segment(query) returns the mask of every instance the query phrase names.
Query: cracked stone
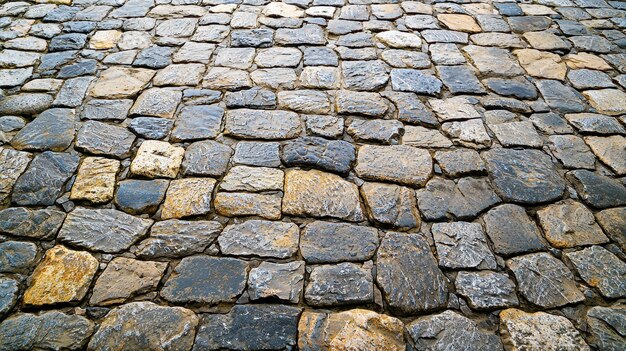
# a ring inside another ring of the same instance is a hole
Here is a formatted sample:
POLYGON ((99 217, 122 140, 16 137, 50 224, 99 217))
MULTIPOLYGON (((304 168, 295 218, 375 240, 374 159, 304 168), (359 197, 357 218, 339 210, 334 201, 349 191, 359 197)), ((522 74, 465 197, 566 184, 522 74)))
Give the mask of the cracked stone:
POLYGON ((451 223, 435 223, 432 227, 432 232, 439 258, 439 265, 443 267, 455 269, 461 268, 496 269, 496 261, 487 244, 487 241, 481 225, 477 223, 461 222, 453 222, 451 223))
POLYGON ((226 227, 218 239, 222 252, 228 255, 243 255, 248 256, 252 255, 262 257, 287 258, 293 256, 298 249, 299 231, 296 225, 292 223, 282 222, 276 222, 260 220, 251 220, 240 224, 234 224, 226 227))

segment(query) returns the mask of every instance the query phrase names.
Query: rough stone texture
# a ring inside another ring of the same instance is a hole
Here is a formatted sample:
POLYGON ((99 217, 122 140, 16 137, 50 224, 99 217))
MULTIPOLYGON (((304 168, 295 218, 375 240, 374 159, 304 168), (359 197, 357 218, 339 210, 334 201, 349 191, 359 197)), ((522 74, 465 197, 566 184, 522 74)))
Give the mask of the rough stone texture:
POLYGON ((202 319, 196 337, 193 350, 247 349, 278 350, 293 348, 296 344, 296 339, 298 331, 298 321, 301 310, 295 307, 278 305, 238 305, 233 307, 228 314, 205 314, 202 319))
POLYGON ((626 247, 626 207, 619 208, 614 208, 601 211, 596 214, 596 218, 598 222, 602 227, 610 238, 618 243, 622 248, 626 247))
POLYGON ((429 153, 425 150, 402 145, 394 146, 376 146, 366 145, 359 148, 355 170, 360 177, 371 180, 377 180, 395 182, 412 187, 423 186, 430 177, 432 173, 432 159, 429 153))
POLYGON ((606 243, 608 239, 596 223, 592 212, 583 205, 573 200, 565 200, 565 201, 549 206, 537 212, 537 216, 544 233, 545 238, 549 241, 552 246, 558 248, 569 248, 571 247, 606 243))
POLYGON ((432 232, 436 247, 439 259, 439 265, 443 267, 455 269, 461 268, 496 269, 496 261, 487 244, 486 238, 479 223, 459 222, 453 222, 451 223, 437 223, 432 226, 432 232))
POLYGON ((95 203, 105 203, 110 201, 113 197, 117 172, 119 171, 120 165, 119 161, 102 158, 89 157, 84 159, 79 169, 70 194, 70 199, 75 200, 86 200, 95 203))
POLYGON ((583 301, 584 297, 577 287, 573 275, 562 262, 547 253, 536 253, 516 257, 507 261, 507 265, 514 274, 518 284, 519 292, 529 301, 536 305, 546 308, 552 308, 572 303, 583 301))
POLYGON ((533 251, 543 250, 544 246, 540 239, 540 234, 536 224, 528 216, 523 207, 511 204, 503 204, 488 211, 483 218, 487 234, 493 244, 493 249, 495 253, 507 256, 533 251))
POLYGON ((359 309, 354 309, 343 312, 335 313, 304 312, 300 319, 298 327, 298 346, 300 350, 310 351, 315 350, 330 350, 350 349, 370 351, 378 350, 383 351, 398 351, 405 350, 405 343, 402 337, 404 326, 399 319, 367 310, 359 309))
POLYGON ((494 309, 506 307, 516 306, 519 302, 515 292, 515 285, 508 275, 501 273, 486 271, 478 272, 459 272, 456 278, 455 283, 458 293, 466 298, 471 307, 479 310, 490 309, 494 309))
POLYGON ((437 309, 446 306, 448 299, 448 280, 441 272, 426 240, 417 234, 404 234, 389 232, 383 239, 377 254, 377 274, 376 279, 383 292, 384 298, 394 312, 401 314, 410 314, 437 309), (418 270, 422 273, 418 275, 413 273, 418 270))
POLYGON ((76 251, 71 250, 59 245, 57 245, 46 252, 44 257, 31 276, 31 281, 27 289, 24 294, 23 302, 28 305, 39 306, 70 302, 76 302, 81 300, 85 295, 98 268, 98 261, 93 256, 86 252, 76 251))
POLYGON ((285 174, 285 181, 283 203, 282 209, 283 213, 299 216, 330 217, 352 221, 360 221, 364 219, 364 213, 359 199, 358 188, 355 184, 342 179, 336 175, 315 170, 308 171, 288 170, 285 174))
POLYGON ((68 214, 58 235, 59 239, 69 244, 94 251, 99 251, 111 253, 126 250, 141 237, 145 235, 152 224, 154 220, 137 218, 120 211, 112 209, 94 209, 79 207, 68 214))
POLYGON ((256 220, 251 220, 240 224, 234 224, 226 227, 218 239, 222 253, 229 255, 257 256, 264 257, 287 258, 292 256, 298 250, 299 232, 297 226, 291 223, 256 220))
POLYGON ((157 210, 158 205, 162 202, 169 184, 167 180, 127 180, 119 182, 117 191, 114 200, 116 206, 120 209, 130 214, 153 213, 157 210))
POLYGON ((508 309, 500 312, 500 328, 503 341, 507 347, 514 349, 526 349, 557 350, 561 349, 584 350, 591 350, 585 342, 580 334, 567 318, 542 312, 529 313, 516 309, 508 309))
POLYGON ((26 169, 29 163, 32 159, 30 153, 7 149, 3 149, 0 153, 0 207, 6 206, 10 200, 11 191, 16 183, 18 178, 26 169))
POLYGON ((375 228, 352 225, 344 223, 336 223, 319 221, 315 221, 307 225, 302 232, 300 240, 300 251, 305 260, 309 263, 329 263, 345 261, 365 261, 372 257, 379 242, 377 230, 375 228))
POLYGON ((53 108, 43 112, 35 119, 24 128, 19 131, 11 141, 11 145, 18 150, 26 150, 41 151, 45 150, 62 151, 66 149, 74 139, 75 129, 75 117, 74 110, 69 109, 53 108))
POLYGON ((168 350, 190 350, 194 335, 193 330, 197 327, 199 319, 192 311, 179 307, 169 307, 159 306, 151 302, 133 302, 119 307, 108 313, 89 343, 88 350, 95 350, 106 349, 119 351, 126 350, 134 350, 139 348, 158 349, 166 345, 168 350))
POLYGON ((120 98, 131 97, 135 95, 144 88, 147 83, 151 80, 155 73, 154 71, 146 69, 138 68, 112 67, 103 72, 91 89, 90 95, 97 98, 120 98))
POLYGON ((65 218, 65 213, 60 211, 43 209, 39 210, 32 210, 27 208, 17 207, 15 208, 10 208, 0 211, 0 232, 16 236, 26 237, 38 239, 46 239, 55 235, 60 228, 65 218))
POLYGON ((588 310, 586 317, 590 332, 593 337, 591 344, 599 349, 608 350, 621 350, 626 343, 624 336, 624 324, 623 322, 626 312, 623 306, 618 305, 614 307, 594 307, 588 310))
POLYGON ((451 349, 461 349, 470 351, 487 350, 502 350, 502 344, 498 336, 482 329, 472 320, 452 311, 446 311, 439 314, 420 318, 406 325, 406 329, 416 350, 432 350, 441 351, 451 349))
POLYGON ((203 252, 207 247, 213 243, 223 228, 220 223, 212 221, 185 221, 173 219, 157 222, 151 228, 149 236, 138 244, 137 254, 143 258, 167 258, 182 257, 203 252))
POLYGON ((568 253, 567 257, 573 264, 581 277, 590 285, 598 289, 603 296, 610 298, 618 298, 626 295, 626 264, 609 251, 599 246, 593 246, 579 251, 568 253))
POLYGON ((227 111, 224 133, 235 137, 247 139, 284 139, 296 137, 301 133, 301 124, 299 116, 295 112, 281 111, 273 111, 240 109, 238 110, 227 111))
POLYGON ((163 287, 160 294, 165 299, 173 303, 193 303, 216 304, 224 302, 234 302, 244 289, 247 277, 248 267, 247 262, 238 259, 228 258, 218 258, 206 256, 185 257, 175 268, 163 287))
POLYGON ((305 266, 304 262, 299 261, 280 264, 282 263, 263 262, 257 267, 250 270, 249 274, 247 291, 252 300, 257 300, 269 298, 273 298, 294 303, 299 303, 303 289, 305 266))
POLYGON ((288 167, 298 166, 316 168, 326 171, 336 172, 342 174, 347 173, 350 169, 352 163, 355 159, 355 147, 349 143, 344 141, 332 140, 316 137, 302 137, 285 143, 281 150, 281 158, 284 164, 288 167))
POLYGON ((413 189, 390 184, 368 182, 361 185, 361 193, 368 211, 368 215, 376 222, 385 225, 401 228, 419 228, 421 222, 419 213, 417 209, 417 203, 413 189))
POLYGON ((162 207, 161 215, 161 219, 181 218, 189 216, 200 215, 208 213, 211 208, 212 193, 216 183, 215 179, 207 178, 184 178, 171 181, 166 194, 165 200, 162 207))

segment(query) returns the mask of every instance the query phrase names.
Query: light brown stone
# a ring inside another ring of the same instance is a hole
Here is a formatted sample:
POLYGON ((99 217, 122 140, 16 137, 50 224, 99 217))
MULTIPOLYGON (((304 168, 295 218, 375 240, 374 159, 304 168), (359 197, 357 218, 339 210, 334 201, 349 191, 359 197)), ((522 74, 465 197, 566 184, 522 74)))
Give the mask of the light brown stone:
POLYGON ((501 337, 508 350, 549 351, 566 350, 589 351, 589 347, 578 332, 567 318, 542 312, 528 313, 514 308, 505 310, 500 313, 500 331, 501 337))
POLYGON ((142 261, 121 257, 117 257, 109 263, 103 273, 99 276, 93 289, 93 293, 90 299, 90 304, 99 305, 108 305, 118 303, 123 303, 132 297, 149 291, 156 288, 167 266, 165 262, 142 261))
POLYGON ((153 178, 161 177, 170 178, 175 178, 180 168, 183 158, 185 150, 181 147, 176 147, 166 142, 150 140, 142 142, 137 153, 130 166, 132 174, 153 178))
POLYGON ((70 199, 75 200, 86 200, 95 203, 105 203, 111 200, 114 194, 116 175, 120 168, 120 161, 97 157, 86 157, 83 161, 78 171, 78 173, 70 194, 70 199))
POLYGON ((399 319, 364 309, 355 309, 338 313, 319 313, 306 311, 302 314, 298 327, 298 345, 300 350, 341 351, 404 351, 406 347, 403 336, 404 325, 399 319))
POLYGON ((233 193, 221 192, 216 194, 214 203, 216 211, 220 214, 226 216, 258 216, 270 219, 280 219, 281 215, 281 203, 282 197, 278 194, 239 193, 233 193))
POLYGON ((98 260, 90 254, 86 252, 76 251, 68 249, 61 245, 57 245, 47 251, 42 261, 36 268, 31 277, 29 286, 24 294, 23 300, 25 304, 38 306, 61 303, 80 301, 85 295, 98 268, 98 260))
POLYGON ((355 170, 358 176, 370 180, 376 180, 394 182, 412 187, 423 186, 432 174, 432 159, 428 151, 404 145, 381 146, 365 145, 359 148, 355 170))
POLYGON ((537 212, 538 217, 546 238, 553 247, 560 248, 572 248, 571 247, 606 243, 608 239, 596 223, 592 212, 583 205, 573 200, 569 199, 559 203, 551 205, 537 212))
POLYGON ((26 152, 7 149, 0 150, 0 209, 9 204, 10 195, 14 185, 18 178, 26 169, 32 157, 32 155, 26 152))
POLYGON ((559 55, 547 52, 545 52, 533 49, 522 49, 514 51, 518 58, 522 66, 531 76, 550 79, 564 80, 566 75, 567 69, 566 65, 562 61, 559 55))
POLYGON ((591 136, 583 138, 585 141, 599 159, 618 175, 626 175, 626 137, 617 135, 606 137, 591 136))
POLYGON ((582 93, 588 100, 591 106, 601 113, 612 115, 620 115, 626 113, 626 93, 617 89, 603 89, 599 90, 589 90, 582 93))
POLYGON ((153 70, 137 68, 115 67, 111 67, 102 72, 91 90, 90 95, 94 97, 105 98, 122 98, 134 96, 145 87, 155 74, 153 70))
POLYGON ((588 53, 582 52, 580 53, 567 55, 564 59, 568 67, 572 69, 583 69, 604 70, 608 70, 612 69, 610 65, 603 59, 595 55, 588 53))
POLYGON ((101 30, 103 31, 98 31, 94 33, 90 40, 89 44, 89 48, 94 49, 110 49, 114 47, 122 35, 122 31, 112 30, 101 30))
POLYGON ((214 188, 217 180, 210 178, 184 178, 171 181, 167 191, 165 200, 163 204, 161 215, 161 219, 181 218, 189 216, 206 214, 210 211, 212 194, 214 188))
POLYGON ((227 191, 242 191, 253 192, 277 190, 283 190, 284 172, 281 170, 273 168, 260 167, 236 166, 230 169, 220 184, 219 189, 227 191))
POLYGON ((352 221, 361 221, 365 219, 359 196, 358 188, 355 184, 345 180, 337 175, 316 170, 305 171, 292 169, 286 171, 283 202, 283 213, 299 216, 332 217, 352 221))
POLYGON ((282 2, 271 2, 264 7, 262 12, 265 16, 272 17, 281 17, 296 18, 304 16, 304 11, 298 7, 294 5, 287 4, 282 2))
POLYGON ((444 26, 451 30, 466 32, 475 33, 481 32, 481 28, 471 16, 462 14, 441 14, 437 16, 438 20, 443 23, 444 26))
POLYGON ((569 45, 555 34, 548 32, 545 31, 541 32, 528 32, 523 34, 524 38, 528 41, 533 48, 540 50, 547 50, 568 49, 569 45))

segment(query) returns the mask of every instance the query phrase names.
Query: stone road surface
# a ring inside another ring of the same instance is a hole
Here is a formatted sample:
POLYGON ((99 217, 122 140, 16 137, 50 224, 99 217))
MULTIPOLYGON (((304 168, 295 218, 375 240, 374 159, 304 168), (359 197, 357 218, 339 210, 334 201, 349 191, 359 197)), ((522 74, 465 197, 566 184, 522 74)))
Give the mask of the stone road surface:
POLYGON ((626 350, 626 2, 606 0, 457 0, 445 1, 351 0, 4 0, 0 7, 0 350, 411 350, 626 350))

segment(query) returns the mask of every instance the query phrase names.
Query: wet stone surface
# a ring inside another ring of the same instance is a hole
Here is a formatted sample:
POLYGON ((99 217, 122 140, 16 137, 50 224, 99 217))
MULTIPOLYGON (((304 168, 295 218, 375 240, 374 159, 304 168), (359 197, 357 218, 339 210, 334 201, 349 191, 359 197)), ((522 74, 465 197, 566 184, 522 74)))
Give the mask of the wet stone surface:
POLYGON ((305 350, 309 351, 504 350, 626 350, 626 291, 626 6, 616 0, 544 0, 522 1, 458 0, 28 0, 0 2, 0 350, 305 350))

